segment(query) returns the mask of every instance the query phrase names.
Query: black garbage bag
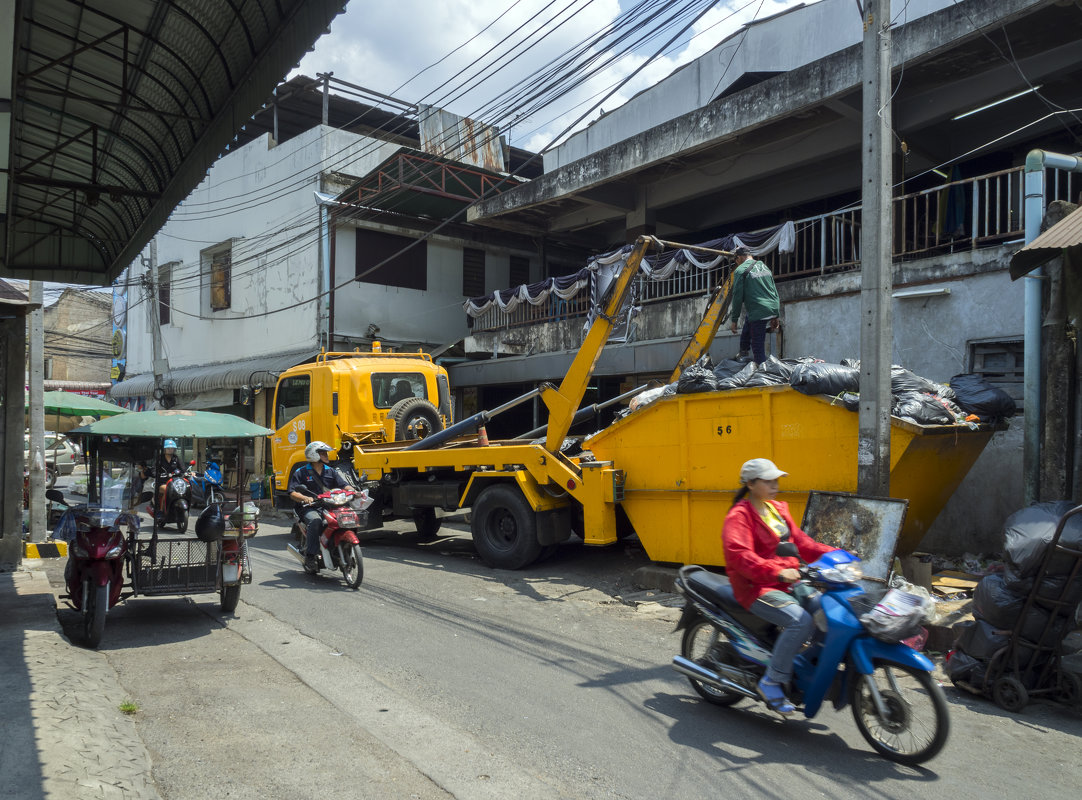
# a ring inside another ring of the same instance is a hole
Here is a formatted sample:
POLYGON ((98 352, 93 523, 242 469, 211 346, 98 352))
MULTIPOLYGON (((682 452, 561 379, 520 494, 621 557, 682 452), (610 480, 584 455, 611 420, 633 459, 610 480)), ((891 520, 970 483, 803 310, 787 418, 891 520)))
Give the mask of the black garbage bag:
POLYGON ((799 392, 810 395, 819 394, 835 395, 847 392, 859 392, 859 370, 848 366, 823 362, 814 362, 797 365, 794 369, 790 378, 790 385, 799 392))
POLYGON ((788 384, 795 362, 784 362, 771 354, 747 379, 745 386, 750 387, 756 387, 788 384))
MULTIPOLYGON (((1068 582, 1068 575, 1046 575, 1042 580, 1037 592, 1037 598, 1048 600, 1058 600, 1062 598, 1071 608, 1082 601, 1082 574, 1078 574, 1075 580, 1068 582)), ((1004 572, 1005 586, 1013 592, 1020 595, 1028 595, 1034 587, 1035 576, 1021 577, 1009 569, 1004 572)))
MULTIPOLYGON (((1004 523, 1005 537, 1004 548, 1009 568, 1014 575, 1021 579, 1033 577, 1037 573, 1061 517, 1074 506, 1067 500, 1034 504, 1012 514, 1004 523)), ((1068 520, 1061 535, 1060 543, 1074 549, 1082 549, 1082 514, 1068 520)), ((1074 557, 1063 553, 1052 556, 1046 574, 1052 576, 1064 575, 1070 571, 1074 563, 1074 557)))
POLYGON ((859 393, 849 392, 844 392, 834 398, 839 402, 848 410, 854 412, 859 412, 859 393))
POLYGON ((733 376, 738 373, 746 367, 750 360, 747 358, 734 358, 732 359, 726 359, 718 363, 714 368, 714 375, 719 381, 733 376))
POLYGON ((754 362, 749 362, 737 373, 717 381, 717 389, 722 390, 727 390, 741 388, 747 385, 747 383, 756 370, 754 362))
POLYGON ((995 628, 1002 630, 1012 630, 1024 606, 1026 596, 1017 594, 1006 588, 1003 575, 996 573, 982 578, 974 592, 973 598, 974 612, 976 617, 985 621, 995 628))
POLYGON ((1007 646, 1010 639, 1010 631, 998 629, 981 618, 955 625, 954 630, 957 635, 958 646, 968 654, 982 661, 988 661, 999 650, 1007 646))
POLYGON ((713 367, 708 356, 703 356, 694 364, 685 368, 681 374, 677 384, 676 392, 681 394, 714 391, 718 390, 718 383, 713 371, 713 367))
POLYGON ((1005 392, 992 384, 981 375, 973 374, 960 374, 950 378, 950 387, 954 390, 956 403, 968 414, 976 414, 982 422, 993 423, 1012 416, 1017 410, 1014 400, 1005 392))
POLYGON ((892 415, 919 425, 947 425, 956 423, 956 419, 949 408, 949 402, 924 391, 907 391, 893 396, 892 415))
POLYGON ((951 654, 945 665, 945 670, 949 679, 954 683, 964 682, 978 690, 983 689, 987 668, 987 664, 967 653, 962 648, 956 648, 951 654))
POLYGON ((917 375, 909 370, 897 365, 891 365, 891 391, 893 395, 909 392, 925 392, 935 395, 942 385, 917 375))

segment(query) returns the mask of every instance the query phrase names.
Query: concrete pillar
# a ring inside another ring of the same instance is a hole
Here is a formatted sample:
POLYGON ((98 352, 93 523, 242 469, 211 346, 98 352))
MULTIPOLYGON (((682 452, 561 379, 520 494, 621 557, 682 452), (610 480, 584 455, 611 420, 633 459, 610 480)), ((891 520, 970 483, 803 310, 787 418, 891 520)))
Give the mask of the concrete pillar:
MULTIPOLYGON (((24 457, 21 432, 24 428, 24 406, 16 402, 5 402, 2 407, 3 429, 0 434, 0 506, 0 564, 18 564, 22 557, 22 545, 23 473, 24 457)), ((3 383, 4 398, 22 398, 24 394, 25 346, 25 317, 17 315, 12 319, 0 320, 0 379, 3 383)))
POLYGON ((645 188, 640 188, 638 193, 636 209, 626 214, 626 241, 631 244, 641 235, 656 235, 656 213, 648 207, 647 193, 645 188))

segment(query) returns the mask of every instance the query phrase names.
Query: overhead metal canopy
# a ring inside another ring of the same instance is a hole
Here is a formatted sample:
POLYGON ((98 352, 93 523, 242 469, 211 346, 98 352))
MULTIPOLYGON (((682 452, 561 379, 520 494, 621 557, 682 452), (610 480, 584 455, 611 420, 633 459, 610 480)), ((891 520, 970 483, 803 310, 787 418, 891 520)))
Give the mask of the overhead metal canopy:
POLYGON ((107 285, 133 260, 252 115, 346 5, 343 0, 0 0, 0 199, 0 275, 51 281, 107 285))

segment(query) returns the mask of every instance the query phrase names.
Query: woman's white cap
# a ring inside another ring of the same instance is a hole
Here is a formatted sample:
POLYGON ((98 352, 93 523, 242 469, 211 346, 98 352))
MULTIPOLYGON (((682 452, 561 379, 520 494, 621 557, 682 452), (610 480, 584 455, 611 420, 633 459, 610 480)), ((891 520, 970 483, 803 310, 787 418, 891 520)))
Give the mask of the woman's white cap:
POLYGON ((774 480, 789 474, 782 471, 770 460, 763 458, 756 458, 748 461, 743 464, 740 474, 740 480, 741 484, 747 484, 753 480, 759 479, 766 480, 774 480))

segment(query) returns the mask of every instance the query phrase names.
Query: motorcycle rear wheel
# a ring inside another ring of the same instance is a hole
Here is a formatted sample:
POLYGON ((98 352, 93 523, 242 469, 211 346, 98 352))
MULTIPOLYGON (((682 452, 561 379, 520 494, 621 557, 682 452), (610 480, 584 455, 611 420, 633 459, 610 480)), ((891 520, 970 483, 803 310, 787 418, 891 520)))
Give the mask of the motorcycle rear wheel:
POLYGON ((874 681, 886 707, 887 715, 885 719, 879 715, 864 675, 857 675, 850 685, 850 701, 854 718, 861 734, 879 755, 898 763, 913 765, 929 760, 943 748, 949 735, 949 712, 943 692, 928 672, 906 666, 877 662, 870 678, 874 681))
MULTIPOLYGON (((740 666, 740 660, 733 646, 726 635, 701 616, 685 630, 682 640, 681 649, 681 656, 713 670, 719 662, 731 666, 740 666)), ((688 677, 689 682, 699 695, 708 702, 721 706, 730 706, 742 699, 744 695, 707 685, 693 678, 688 677)))
POLYGON ((222 587, 220 591, 220 607, 223 612, 230 613, 235 612, 239 601, 241 586, 239 583, 234 585, 222 587))
POLYGON ((83 611, 83 632, 85 645, 90 648, 97 648, 103 635, 106 616, 109 604, 109 586, 104 584, 99 586, 90 586, 86 595, 87 599, 87 606, 83 611))
POLYGON ((360 545, 340 544, 338 558, 340 568, 346 583, 352 590, 357 590, 363 579, 363 558, 360 545))

